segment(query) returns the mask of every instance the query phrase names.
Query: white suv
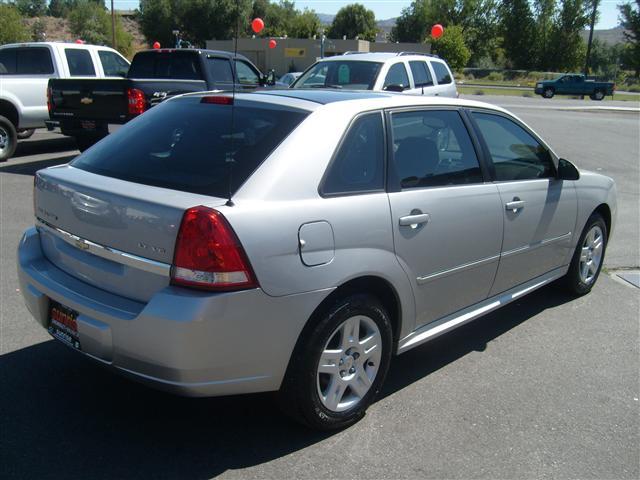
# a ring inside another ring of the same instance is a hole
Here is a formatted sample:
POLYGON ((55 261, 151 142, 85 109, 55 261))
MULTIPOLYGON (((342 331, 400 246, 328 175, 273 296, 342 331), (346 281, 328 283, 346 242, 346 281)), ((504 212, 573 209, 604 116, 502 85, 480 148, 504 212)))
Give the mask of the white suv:
POLYGON ((72 43, 50 42, 31 42, 27 43, 4 45, 0 47, 0 162, 9 159, 14 151, 21 131, 45 127, 45 121, 49 119, 47 104, 47 86, 49 79, 78 77, 87 78, 114 78, 126 76, 130 63, 115 50, 107 47, 72 43))
POLYGON ((291 88, 332 88, 360 90, 389 91, 432 96, 440 96, 456 98, 458 95, 453 74, 444 60, 434 55, 408 52, 398 53, 348 53, 339 56, 324 58, 310 67, 292 84, 291 88))

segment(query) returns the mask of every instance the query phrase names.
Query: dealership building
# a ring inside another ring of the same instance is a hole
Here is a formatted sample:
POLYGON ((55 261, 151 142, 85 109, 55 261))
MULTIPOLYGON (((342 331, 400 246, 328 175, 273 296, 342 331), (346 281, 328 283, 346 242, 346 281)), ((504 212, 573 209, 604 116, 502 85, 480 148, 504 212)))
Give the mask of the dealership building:
MULTIPOLYGON (((275 38, 276 42, 275 48, 269 48, 269 42, 272 38, 238 38, 238 53, 243 54, 264 72, 274 69, 278 77, 288 72, 305 70, 322 56, 322 40, 315 39, 275 38)), ((430 44, 422 43, 406 43, 372 42, 361 40, 324 39, 324 56, 331 56, 340 55, 346 52, 359 52, 363 53, 376 52, 411 52, 430 53, 430 44)), ((230 51, 234 51, 234 40, 208 40, 206 44, 206 49, 230 51)))

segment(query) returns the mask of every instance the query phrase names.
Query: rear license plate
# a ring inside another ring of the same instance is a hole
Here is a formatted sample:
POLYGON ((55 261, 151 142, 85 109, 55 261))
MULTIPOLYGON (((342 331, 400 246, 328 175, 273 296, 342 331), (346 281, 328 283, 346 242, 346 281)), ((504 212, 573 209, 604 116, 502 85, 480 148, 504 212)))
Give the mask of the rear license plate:
POLYGON ((94 121, 86 120, 82 120, 80 123, 82 129, 85 130, 95 131, 96 129, 96 122, 94 121))
POLYGON ((48 330, 51 335, 69 345, 79 350, 81 349, 78 332, 77 323, 78 313, 75 311, 54 301, 50 301, 49 316, 49 325, 48 330))

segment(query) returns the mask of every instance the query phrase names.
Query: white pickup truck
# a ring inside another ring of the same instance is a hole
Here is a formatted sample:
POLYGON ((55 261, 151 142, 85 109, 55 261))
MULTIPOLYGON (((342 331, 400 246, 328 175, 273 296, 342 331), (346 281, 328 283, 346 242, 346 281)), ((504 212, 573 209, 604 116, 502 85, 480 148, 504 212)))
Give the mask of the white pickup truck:
POLYGON ((50 78, 114 78, 126 76, 130 63, 115 50, 107 47, 73 43, 43 42, 28 43, 12 44, 0 46, 0 162, 8 160, 14 152, 19 138, 28 138, 35 128, 45 127, 45 123, 49 118, 47 99, 47 86, 50 78))

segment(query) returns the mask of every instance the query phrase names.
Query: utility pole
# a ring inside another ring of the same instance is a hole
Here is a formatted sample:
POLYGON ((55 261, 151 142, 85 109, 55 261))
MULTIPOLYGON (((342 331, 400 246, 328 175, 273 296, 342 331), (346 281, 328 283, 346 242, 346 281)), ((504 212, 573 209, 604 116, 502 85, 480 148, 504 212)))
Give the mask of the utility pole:
POLYGON ((116 42, 115 27, 115 15, 114 4, 114 0, 111 0, 111 14, 112 34, 112 48, 115 49, 117 48, 116 42))
POLYGON ((585 79, 589 72, 589 68, 591 52, 594 28, 598 5, 599 0, 593 0, 593 9, 591 17, 590 27, 590 31, 588 41, 586 57, 584 71, 585 79))

